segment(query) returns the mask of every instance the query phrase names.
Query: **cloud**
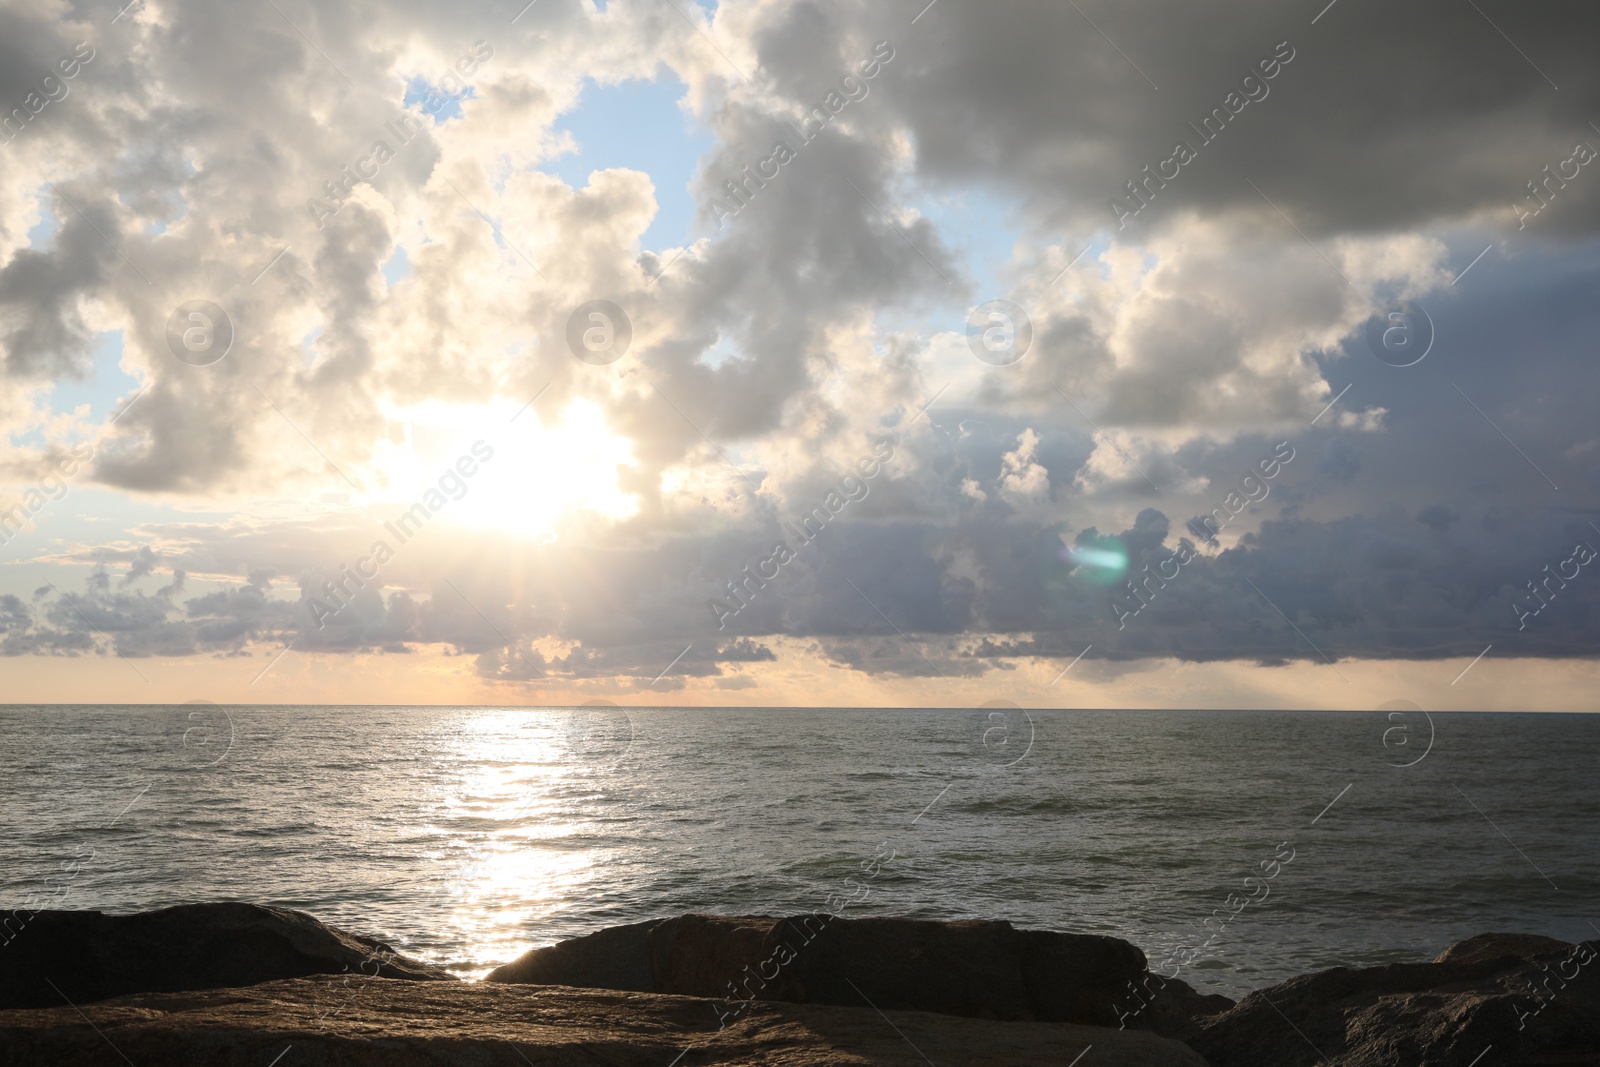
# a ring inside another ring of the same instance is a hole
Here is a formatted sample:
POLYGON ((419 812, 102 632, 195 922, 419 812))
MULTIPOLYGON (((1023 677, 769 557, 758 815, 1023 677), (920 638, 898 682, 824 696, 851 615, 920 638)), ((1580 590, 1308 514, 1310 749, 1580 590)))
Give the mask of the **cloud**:
MULTIPOLYGON (((1442 3, 1416 4, 1402 11, 1334 10, 1311 25, 1312 14, 1251 0, 1172 8, 1148 4, 1089 10, 1095 26, 1072 7, 1032 6, 999 17, 978 8, 955 8, 922 18, 882 107, 907 126, 919 173, 951 185, 991 181, 1009 186, 1031 214, 1060 229, 1100 228, 1115 219, 1107 204, 1186 139, 1201 155, 1163 188, 1134 225, 1158 229, 1190 213, 1247 215, 1252 225, 1275 229, 1283 223, 1249 179, 1310 236, 1423 228, 1485 218, 1504 233, 1518 225, 1511 206, 1545 164, 1566 158, 1600 108, 1600 85, 1584 51, 1600 32, 1600 15, 1570 2, 1517 13, 1442 3), (1293 53, 1264 84, 1265 99, 1230 105, 1227 125, 1209 145, 1193 130, 1262 60, 1293 53)), ((1595 229, 1600 189, 1573 186, 1563 229, 1595 229)), ((888 22, 891 14, 853 7, 860 21, 888 22)))
POLYGON ((92 483, 134 507, 102 536, 55 513, 20 565, 83 567, 81 589, 0 601, 5 655, 227 656, 285 646, 337 656, 439 645, 504 685, 614 678, 643 693, 711 678, 731 688, 799 645, 846 671, 897 679, 970 678, 1036 657, 1261 662, 1474 655, 1492 640, 1552 658, 1592 654, 1594 593, 1579 579, 1522 631, 1510 606, 1517 589, 1571 552, 1600 490, 1591 407, 1600 183, 1587 163, 1546 184, 1536 218, 1525 200, 1600 116, 1590 50, 1600 17, 1571 3, 1518 14, 1429 3, 1382 15, 1344 4, 1318 18, 1251 0, 1174 9, 938 6, 921 16, 864 3, 725 2, 714 11, 545 1, 516 21, 408 2, 375 9, 336 0, 246 11, 175 0, 89 24, 55 1, 0 12, 0 104, 10 107, 79 39, 96 57, 0 153, 0 364, 8 489, 22 494, 44 460, 93 439, 92 483), (680 247, 645 247, 664 189, 644 169, 605 167, 570 185, 549 164, 579 146, 557 124, 581 104, 584 86, 670 75, 686 85, 685 114, 715 136, 693 184, 700 234, 680 247), (584 418, 585 437, 529 436, 452 512, 318 615, 394 513, 473 439, 509 442, 584 418), (759 585, 725 628, 709 609, 882 441, 895 449, 859 499, 759 585), (1210 546, 1184 545, 1184 520, 1207 512, 1278 441, 1300 450, 1272 491, 1210 546), (1009 367, 976 361, 961 326, 970 305, 1004 295, 1031 318, 1033 346, 1009 367), (1426 306, 1437 338, 1428 360, 1403 370, 1376 361, 1363 338, 1372 315, 1403 299, 1426 306), (225 309, 234 347, 210 367, 180 360, 167 341, 174 308, 203 298, 225 309), (617 305, 632 328, 628 352, 603 366, 575 358, 566 338, 574 309, 596 299, 617 305), (459 71, 459 112, 405 104, 407 86, 459 71), (1134 617, 1125 580, 1194 553, 1134 617), (967 197, 1007 204, 1001 235, 962 229, 967 197), (1095 573, 1071 548, 1127 553, 1129 574, 1095 573), (96 420, 70 401, 72 383, 95 387, 96 420), (1226 127, 1210 141, 1190 127, 1221 106, 1226 127), (90 354, 120 337, 116 378, 90 354), (1148 179, 1190 137, 1196 158, 1148 179))

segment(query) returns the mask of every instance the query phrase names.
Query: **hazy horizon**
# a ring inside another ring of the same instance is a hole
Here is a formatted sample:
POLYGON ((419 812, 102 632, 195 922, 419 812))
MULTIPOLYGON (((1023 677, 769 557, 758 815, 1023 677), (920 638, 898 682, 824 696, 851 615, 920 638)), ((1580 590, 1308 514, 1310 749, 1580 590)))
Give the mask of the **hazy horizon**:
MULTIPOLYGON (((200 703, 217 707, 357 709, 364 708, 473 709, 537 711, 571 711, 591 707, 612 707, 627 711, 719 710, 784 711, 898 711, 971 712, 999 706, 1029 713, 1117 712, 1179 714, 1229 713, 1367 715, 1378 709, 1355 707, 1302 708, 1217 706, 1177 708, 1148 706, 1080 707, 1025 706, 1011 702, 989 702, 984 705, 819 705, 797 704, 786 705, 718 704, 619 704, 607 701, 591 701, 579 704, 483 703, 408 703, 386 702, 364 703, 285 702, 270 703, 193 700, 175 703, 159 701, 125 702, 40 701, 0 703, 0 710, 55 707, 132 708, 150 707, 177 708, 200 703)), ((1473 709, 1430 709, 1437 715, 1593 715, 1597 712, 1579 711, 1473 709)), ((1424 710, 1406 701, 1406 712, 1419 712, 1424 710)))

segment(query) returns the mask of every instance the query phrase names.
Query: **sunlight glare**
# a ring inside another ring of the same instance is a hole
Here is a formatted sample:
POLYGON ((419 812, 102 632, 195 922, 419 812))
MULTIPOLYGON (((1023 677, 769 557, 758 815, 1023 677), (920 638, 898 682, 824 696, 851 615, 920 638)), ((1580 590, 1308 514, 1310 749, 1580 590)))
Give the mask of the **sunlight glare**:
POLYGON ((510 532, 547 542, 555 540, 563 527, 585 513, 615 523, 638 513, 638 498, 620 489, 618 468, 636 466, 631 441, 612 432, 599 405, 579 399, 569 402, 553 420, 543 420, 532 405, 517 413, 500 406, 428 404, 390 413, 404 428, 404 442, 387 442, 379 461, 391 487, 384 498, 424 491, 443 475, 455 480, 451 467, 478 440, 493 450, 491 458, 480 463, 459 494, 452 493, 448 512, 453 521, 473 527, 510 532))

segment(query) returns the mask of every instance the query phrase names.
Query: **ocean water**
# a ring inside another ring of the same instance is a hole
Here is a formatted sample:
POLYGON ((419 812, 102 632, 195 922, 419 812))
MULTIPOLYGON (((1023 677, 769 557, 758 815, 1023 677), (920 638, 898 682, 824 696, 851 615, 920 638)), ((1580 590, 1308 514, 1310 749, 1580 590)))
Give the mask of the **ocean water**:
POLYGON ((0 838, 0 903, 129 912, 188 902, 233 899, 294 907, 474 978, 530 948, 623 922, 690 911, 779 915, 818 910, 935 918, 1002 918, 1020 926, 1123 936, 1200 989, 1234 995, 1317 968, 1430 958, 1451 941, 1483 931, 1529 931, 1571 940, 1600 937, 1600 717, 1571 715, 955 710, 189 706, 0 707, 0 798, 9 832, 0 838))

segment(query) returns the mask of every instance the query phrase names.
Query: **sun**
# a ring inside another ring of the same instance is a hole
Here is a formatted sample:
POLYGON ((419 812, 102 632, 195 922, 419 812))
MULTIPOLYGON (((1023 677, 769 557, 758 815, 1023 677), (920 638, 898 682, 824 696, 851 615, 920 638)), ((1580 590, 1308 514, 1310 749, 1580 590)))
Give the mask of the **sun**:
POLYGON ((539 541, 553 541, 576 521, 596 518, 617 523, 638 514, 638 498, 619 487, 619 470, 636 466, 632 442, 612 431, 600 406, 589 400, 575 399, 547 422, 531 406, 518 413, 500 406, 426 404, 389 413, 404 428, 403 441, 388 443, 378 461, 389 485, 380 495, 385 502, 410 496, 446 478, 454 489, 444 510, 450 523, 523 535, 539 541), (473 455, 472 475, 464 479, 453 474, 460 455, 473 455))
POLYGON ((543 424, 530 409, 488 443, 497 450, 493 462, 484 466, 490 477, 480 489, 463 499, 458 518, 463 523, 554 539, 563 521, 585 512, 617 523, 639 512, 637 496, 623 492, 618 483, 619 468, 636 466, 631 442, 611 431, 599 406, 587 400, 573 400, 551 424, 543 424))

